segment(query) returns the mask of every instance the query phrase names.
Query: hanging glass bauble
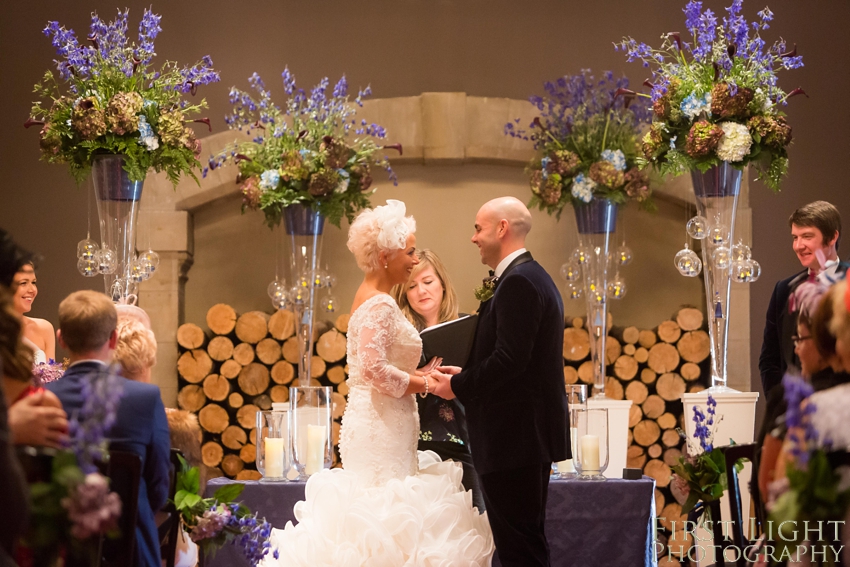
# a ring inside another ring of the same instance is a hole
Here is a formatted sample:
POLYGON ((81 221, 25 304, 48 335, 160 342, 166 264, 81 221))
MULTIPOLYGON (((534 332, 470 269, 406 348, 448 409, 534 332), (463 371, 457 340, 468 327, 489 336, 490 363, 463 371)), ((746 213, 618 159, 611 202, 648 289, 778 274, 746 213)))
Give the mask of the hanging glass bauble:
POLYGON ((324 297, 321 300, 320 306, 322 311, 329 313, 335 312, 337 308, 337 299, 333 295, 329 294, 324 297))
POLYGON ((158 267, 160 262, 160 258, 158 253, 151 249, 139 254, 139 260, 145 264, 147 270, 151 273, 155 272, 158 267))
POLYGON ((730 249, 724 246, 720 246, 712 252, 712 262, 717 269, 725 269, 729 268, 732 262, 730 249))
POLYGON ((138 257, 136 261, 139 265, 146 276, 145 279, 150 279, 156 269, 152 262, 146 257, 143 255, 138 257))
POLYGON ((311 285, 310 277, 302 276, 297 278, 295 282, 295 286, 304 289, 308 289, 311 285))
POLYGON ((751 281, 752 271, 752 263, 747 260, 736 260, 732 263, 731 274, 732 280, 737 283, 748 283, 751 281))
POLYGON ((297 285, 291 288, 287 299, 295 306, 301 306, 305 304, 309 299, 309 292, 307 288, 297 285))
POLYGON ((99 274, 98 267, 98 263, 93 259, 78 258, 77 269, 84 277, 93 277, 99 274))
POLYGON ((573 254, 573 258, 578 264, 583 265, 589 263, 591 251, 585 247, 579 246, 574 250, 573 254))
POLYGON ((624 266, 628 265, 633 259, 633 254, 630 248, 624 244, 617 248, 614 254, 615 255, 615 259, 619 265, 624 266))
POLYGON ((753 259, 749 260, 751 267, 752 273, 749 281, 750 283, 754 282, 758 280, 761 274, 761 267, 759 263, 753 259))
POLYGON ((324 271, 318 269, 313 275, 312 283, 314 288, 321 288, 325 286, 326 275, 324 271))
POLYGON ((708 238, 710 243, 715 246, 721 246, 728 243, 729 237, 729 231, 727 227, 717 224, 709 229, 708 238))
POLYGON ((271 298, 272 304, 275 309, 281 309, 285 307, 286 303, 286 294, 282 291, 279 296, 275 296, 271 298))
POLYGON ((77 255, 79 259, 88 260, 94 260, 96 254, 100 247, 99 246, 96 241, 87 238, 79 242, 77 246, 77 255))
POLYGON ((732 257, 733 261, 743 261, 751 259, 751 251, 749 247, 740 242, 733 246, 731 250, 732 257))
POLYGON ((567 296, 571 299, 577 299, 581 298, 582 294, 582 286, 573 282, 569 282, 566 287, 567 296))
POLYGON ((279 297, 286 294, 286 289, 285 282, 277 279, 270 283, 267 287, 267 293, 270 298, 274 299, 276 296, 279 297))
POLYGON ((324 287, 333 288, 337 283, 337 277, 333 273, 326 271, 324 278, 324 287))
POLYGON ((702 267, 702 262, 694 251, 689 249, 686 243, 684 249, 677 253, 674 259, 674 263, 678 271, 683 275, 687 277, 695 277, 700 274, 702 267))
POLYGON ((135 283, 139 283, 149 278, 150 274, 145 271, 145 268, 141 262, 137 259, 132 262, 130 266, 128 275, 131 282, 135 283))
POLYGON ((570 261, 562 265, 560 271, 561 276, 568 282, 573 282, 578 281, 581 276, 580 267, 578 263, 574 261, 570 261))
POLYGON ((689 220, 686 226, 687 232, 692 239, 700 240, 706 238, 708 231, 708 222, 705 217, 698 215, 689 220))
POLYGON ((97 252, 94 259, 97 263, 98 273, 106 275, 115 273, 118 264, 116 253, 108 247, 104 247, 97 252))
POLYGON ((617 273, 613 281, 609 282, 607 287, 608 297, 615 299, 621 299, 625 296, 627 289, 625 283, 619 276, 617 273))
POLYGON ((596 305, 601 305, 605 304, 606 300, 606 291, 598 287, 591 291, 591 298, 592 302, 596 305))

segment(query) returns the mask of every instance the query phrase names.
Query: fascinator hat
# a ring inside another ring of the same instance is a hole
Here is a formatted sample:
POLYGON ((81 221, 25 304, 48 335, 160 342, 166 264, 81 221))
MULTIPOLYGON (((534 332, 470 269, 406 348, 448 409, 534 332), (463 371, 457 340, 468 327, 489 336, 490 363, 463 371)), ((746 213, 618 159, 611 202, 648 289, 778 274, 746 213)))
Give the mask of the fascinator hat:
POLYGON ((348 248, 355 256, 359 267, 366 272, 370 272, 380 267, 379 252, 390 252, 403 249, 409 236, 415 232, 416 227, 415 220, 410 216, 405 216, 406 206, 402 201, 394 200, 387 200, 387 204, 363 211, 355 220, 349 229, 348 248))

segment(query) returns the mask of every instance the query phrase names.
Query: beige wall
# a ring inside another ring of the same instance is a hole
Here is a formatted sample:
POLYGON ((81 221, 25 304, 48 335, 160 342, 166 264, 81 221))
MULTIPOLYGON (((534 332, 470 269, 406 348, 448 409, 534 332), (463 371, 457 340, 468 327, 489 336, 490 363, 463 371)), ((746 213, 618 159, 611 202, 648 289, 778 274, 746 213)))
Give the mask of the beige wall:
MULTIPOLYGON (((417 246, 431 248, 443 259, 454 280, 463 311, 473 312, 477 307, 472 292, 488 269, 481 265, 477 249, 470 241, 475 214, 482 203, 492 198, 510 194, 527 201, 528 191, 524 173, 520 167, 481 165, 443 166, 404 165, 397 168, 401 184, 380 183, 372 202, 378 205, 391 198, 403 200, 417 221, 417 246)), ((205 311, 216 302, 228 302, 239 312, 255 309, 271 309, 265 286, 274 279, 278 236, 263 225, 261 213, 239 214, 240 199, 235 195, 211 203, 194 212, 194 263, 188 274, 186 289, 186 321, 203 324, 205 311)), ((611 310, 617 324, 652 328, 683 304, 703 306, 701 279, 682 278, 673 267, 672 255, 683 243, 685 213, 681 207, 662 200, 658 214, 650 215, 628 207, 620 221, 625 223, 627 240, 634 253, 635 261, 621 271, 630 290, 622 301, 612 301, 611 310)), ((564 284, 557 273, 576 243, 575 226, 571 211, 567 209, 559 222, 539 211, 533 211, 533 228, 527 246, 563 290, 564 284)), ((338 276, 339 283, 334 292, 346 313, 362 276, 346 246, 347 223, 343 222, 341 230, 329 224, 325 231, 322 258, 338 276)), ((581 315, 584 311, 584 300, 565 300, 566 313, 581 315)))

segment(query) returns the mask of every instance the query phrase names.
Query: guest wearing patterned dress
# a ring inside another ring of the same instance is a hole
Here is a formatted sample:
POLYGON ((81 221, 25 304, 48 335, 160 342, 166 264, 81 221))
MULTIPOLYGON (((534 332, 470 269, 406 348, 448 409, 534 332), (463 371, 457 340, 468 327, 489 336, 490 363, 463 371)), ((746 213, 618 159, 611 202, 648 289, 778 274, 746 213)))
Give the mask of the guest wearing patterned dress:
MULTIPOLYGON (((417 397, 420 422, 420 435, 418 445, 419 451, 432 450, 444 460, 450 459, 462 463, 464 472, 462 482, 465 489, 472 490, 474 504, 482 513, 485 507, 468 444, 468 436, 464 406, 457 400, 444 400, 435 396, 417 397)), ((393 294, 403 313, 419 332, 426 328, 458 318, 458 301, 448 273, 438 256, 429 249, 417 250, 419 264, 413 268, 408 282, 393 288, 393 294)))

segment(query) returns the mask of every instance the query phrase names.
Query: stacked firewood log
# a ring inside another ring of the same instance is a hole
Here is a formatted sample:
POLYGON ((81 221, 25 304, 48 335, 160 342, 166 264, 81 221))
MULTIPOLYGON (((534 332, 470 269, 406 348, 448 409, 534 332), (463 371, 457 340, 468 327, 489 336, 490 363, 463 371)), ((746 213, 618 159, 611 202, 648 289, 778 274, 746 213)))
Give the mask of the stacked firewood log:
MULTIPOLYGON (((297 372, 298 354, 293 313, 283 309, 271 315, 256 310, 238 316, 232 307, 219 303, 208 310, 205 330, 190 322, 179 327, 177 337, 181 352, 178 362, 179 386, 178 403, 181 408, 197 413, 205 435, 202 450, 204 463, 235 479, 259 479, 255 465, 256 445, 256 411, 270 409, 273 402, 287 402, 297 372)), ((682 454, 682 441, 676 429, 683 426, 683 410, 680 398, 683 393, 700 391, 707 387, 709 344, 702 311, 687 306, 652 330, 614 326, 610 315, 606 354, 606 394, 613 399, 627 399, 633 402, 629 424, 628 467, 639 468, 656 480, 656 510, 665 527, 681 526, 681 507, 670 487, 671 468, 682 454)), ((310 384, 334 387, 333 440, 338 445, 340 422, 347 396, 346 334, 350 315, 342 315, 333 322, 317 321, 314 327, 315 346, 310 384)), ((564 337, 564 384, 586 383, 592 390, 593 376, 589 337, 582 317, 568 317, 564 337)), ((335 465, 339 462, 335 446, 335 465)))
MULTIPOLYGON (((260 477, 255 465, 256 451, 256 413, 260 410, 270 410, 273 402, 289 402, 289 386, 297 385, 298 345, 294 336, 296 319, 291 311, 280 310, 271 315, 256 310, 238 316, 233 308, 225 304, 217 304, 207 311, 206 321, 208 332, 192 322, 178 327, 177 339, 181 352, 177 365, 179 380, 178 405, 183 409, 196 413, 204 433, 202 454, 205 465, 218 469, 226 476, 238 479, 256 479, 260 477)), ((340 420, 345 408, 348 388, 345 382, 347 367, 345 362, 348 315, 341 315, 333 324, 327 321, 317 321, 314 326, 315 353, 312 362, 310 386, 333 386, 333 441, 338 444, 340 420)), ((335 464, 339 456, 335 450, 335 464)))

